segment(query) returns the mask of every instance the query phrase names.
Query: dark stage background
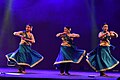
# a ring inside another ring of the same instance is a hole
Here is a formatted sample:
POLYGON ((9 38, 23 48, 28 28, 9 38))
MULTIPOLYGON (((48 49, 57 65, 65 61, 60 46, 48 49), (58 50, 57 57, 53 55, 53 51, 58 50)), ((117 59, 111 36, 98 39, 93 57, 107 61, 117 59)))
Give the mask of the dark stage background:
MULTIPOLYGON (((101 26, 106 22, 109 26, 109 30, 111 30, 116 31, 120 36, 120 0, 0 0, 0 67, 7 67, 7 61, 5 57, 5 55, 16 50, 18 48, 19 42, 20 41, 19 37, 14 36, 13 33, 15 31, 23 30, 25 29, 25 25, 29 23, 33 25, 34 26, 33 33, 35 37, 36 41, 36 42, 32 47, 32 48, 40 53, 44 56, 44 60, 36 66, 35 65, 34 69, 56 69, 53 65, 54 62, 58 54, 60 46, 61 41, 60 39, 55 37, 55 36, 58 32, 62 32, 65 25, 72 27, 72 32, 80 34, 82 36, 78 39, 74 39, 77 45, 80 49, 84 49, 88 52, 90 51, 98 45, 99 41, 97 37, 98 34, 101 30, 101 26)), ((81 62, 81 63, 72 65, 72 70, 75 70, 92 71, 91 67, 89 66, 85 60, 85 56, 81 62)), ((120 60, 120 37, 116 39, 114 39, 110 42, 116 47, 115 51, 113 51, 113 56, 119 60, 120 60)), ((120 65, 119 65, 112 70, 118 70, 120 69, 120 65)))

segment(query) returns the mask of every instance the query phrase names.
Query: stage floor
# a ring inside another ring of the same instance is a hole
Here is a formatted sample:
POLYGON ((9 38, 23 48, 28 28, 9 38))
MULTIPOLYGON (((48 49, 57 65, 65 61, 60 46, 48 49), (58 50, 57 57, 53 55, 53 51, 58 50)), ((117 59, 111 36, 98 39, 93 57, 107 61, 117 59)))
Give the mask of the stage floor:
POLYGON ((26 71, 27 73, 25 74, 17 73, 17 69, 15 68, 0 68, 0 72, 1 72, 0 76, 0 80, 37 80, 35 79, 40 80, 41 78, 41 80, 45 79, 45 80, 49 79, 54 80, 56 79, 57 80, 63 79, 62 80, 64 79, 69 80, 71 79, 76 80, 85 80, 83 79, 89 80, 87 79, 96 80, 116 80, 120 77, 120 73, 115 73, 109 72, 105 73, 110 76, 108 77, 101 77, 100 78, 99 73, 93 72, 84 72, 70 71, 71 75, 67 76, 66 75, 62 76, 60 75, 58 70, 41 70, 27 69, 26 71))

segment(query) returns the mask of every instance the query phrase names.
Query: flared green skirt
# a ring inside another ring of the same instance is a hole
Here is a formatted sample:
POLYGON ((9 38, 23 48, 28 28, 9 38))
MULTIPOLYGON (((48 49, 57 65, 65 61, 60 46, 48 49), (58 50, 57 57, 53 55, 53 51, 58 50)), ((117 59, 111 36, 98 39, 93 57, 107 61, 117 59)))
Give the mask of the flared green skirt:
POLYGON ((116 66, 119 62, 119 61, 115 59, 112 55, 110 50, 110 46, 99 46, 93 50, 89 53, 88 53, 86 57, 88 58, 86 60, 88 63, 94 70, 99 71, 105 71, 111 69, 116 66))
POLYGON ((36 51, 32 49, 31 48, 30 46, 21 44, 20 46, 19 44, 19 48, 14 52, 10 53, 6 55, 8 62, 8 66, 15 66, 16 64, 19 65, 24 65, 32 67, 34 66, 43 60, 43 56, 39 53, 36 51))

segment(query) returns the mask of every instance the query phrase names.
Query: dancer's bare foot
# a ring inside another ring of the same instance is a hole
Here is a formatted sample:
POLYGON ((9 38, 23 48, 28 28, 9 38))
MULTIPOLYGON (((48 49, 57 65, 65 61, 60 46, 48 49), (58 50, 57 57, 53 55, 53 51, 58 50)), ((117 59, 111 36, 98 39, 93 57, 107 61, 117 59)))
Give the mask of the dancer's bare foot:
POLYGON ((23 74, 26 74, 26 71, 22 71, 23 74))
POLYGON ((64 73, 60 73, 60 75, 66 75, 64 73))
POLYGON ((99 76, 107 77, 109 76, 105 74, 99 76))
POLYGON ((22 73, 22 71, 20 70, 16 71, 19 73, 22 73))
POLYGON ((70 73, 65 73, 66 75, 70 75, 70 73))
POLYGON ((100 71, 100 76, 106 77, 109 76, 105 74, 105 71, 100 71))

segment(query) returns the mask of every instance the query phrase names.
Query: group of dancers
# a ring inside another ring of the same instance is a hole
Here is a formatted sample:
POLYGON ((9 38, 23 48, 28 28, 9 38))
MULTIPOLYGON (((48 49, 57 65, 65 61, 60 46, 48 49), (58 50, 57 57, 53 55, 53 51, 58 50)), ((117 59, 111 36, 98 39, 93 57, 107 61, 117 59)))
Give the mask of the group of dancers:
MULTIPOLYGON (((60 74, 63 75, 70 75, 69 71, 70 69, 70 64, 73 63, 80 63, 80 62, 85 55, 87 59, 86 60, 91 67, 96 71, 98 71, 100 72, 100 76, 107 76, 104 72, 107 70, 111 69, 116 66, 119 62, 119 61, 114 58, 111 54, 110 46, 111 47, 113 46, 110 43, 111 38, 117 38, 118 36, 118 34, 116 32, 112 31, 108 31, 108 26, 109 25, 105 24, 102 26, 102 30, 104 30, 100 32, 98 36, 100 40, 100 44, 94 49, 93 50, 86 54, 86 50, 78 49, 74 42, 73 43, 74 38, 79 38, 80 36, 80 35, 75 33, 71 33, 71 28, 67 26, 64 27, 64 31, 61 33, 59 33, 55 36, 58 37, 62 40, 62 42, 60 48, 60 50, 58 56, 55 61, 54 64, 60 71, 60 74)), ((26 30, 22 31, 15 32, 13 33, 15 36, 19 36, 21 39, 19 46, 19 48, 15 51, 6 55, 6 57, 8 61, 8 66, 17 66, 18 68, 18 72, 22 73, 26 73, 25 68, 26 66, 33 67, 44 59, 44 57, 39 53, 31 48, 32 44, 36 42, 35 41, 33 34, 31 33, 33 28, 33 26, 31 25, 26 25, 26 30)))

